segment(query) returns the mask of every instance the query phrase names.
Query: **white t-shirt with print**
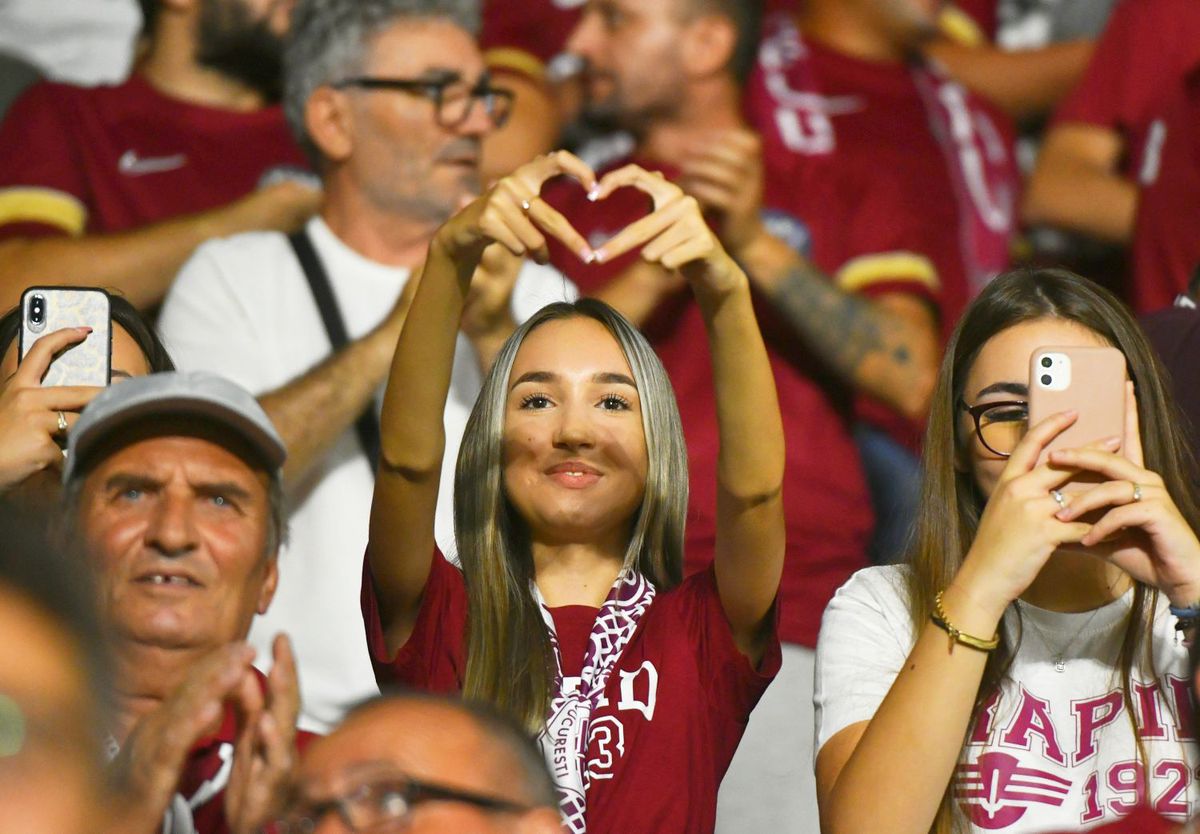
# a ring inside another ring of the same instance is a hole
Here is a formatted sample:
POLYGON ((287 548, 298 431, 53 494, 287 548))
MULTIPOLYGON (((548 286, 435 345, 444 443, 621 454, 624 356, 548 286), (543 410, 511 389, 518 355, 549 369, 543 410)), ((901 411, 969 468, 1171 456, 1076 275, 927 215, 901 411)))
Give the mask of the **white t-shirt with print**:
MULTIPOLYGON (((1156 609, 1153 630, 1153 671, 1134 672, 1134 711, 1146 749, 1147 764, 1140 763, 1116 663, 1133 596, 1133 591, 1096 611, 1062 615, 1019 603, 1024 635, 1007 679, 968 734, 966 749, 954 776, 955 791, 974 831, 1014 834, 1087 829, 1127 814, 1140 804, 1148 804, 1164 816, 1181 821, 1198 810, 1196 768, 1199 758, 1192 733, 1187 650, 1175 638, 1174 621, 1163 598, 1156 609), (1066 657, 1060 672, 1054 662, 1059 653, 1066 657)), ((916 642, 909 616, 902 566, 861 569, 838 591, 825 612, 818 642, 815 678, 816 750, 844 727, 872 719, 916 642)), ((1015 642, 1018 619, 1011 608, 1003 625, 1015 642)))
MULTIPOLYGON (((268 612, 254 621, 250 638, 264 664, 269 665, 272 636, 281 631, 290 634, 297 652, 303 704, 302 728, 322 733, 339 720, 346 707, 378 691, 367 652, 359 599, 374 474, 351 425, 303 482, 289 491, 289 543, 281 550, 279 588, 268 612)), ((203 244, 184 266, 165 300, 158 326, 168 350, 181 370, 207 370, 226 376, 258 395, 286 385, 331 355, 331 347, 312 293, 286 237, 278 232, 252 232, 203 244)), ((327 273, 350 339, 363 337, 389 314, 409 277, 409 271, 368 260, 337 238, 319 216, 308 222, 307 231, 327 273)), ((437 544, 448 557, 455 555, 452 508, 453 472, 463 431, 483 381, 478 359, 467 337, 459 332, 444 422, 446 445, 435 525, 437 544)), ((527 262, 513 287, 513 319, 522 322, 547 303, 577 298, 577 288, 554 269, 527 262)))

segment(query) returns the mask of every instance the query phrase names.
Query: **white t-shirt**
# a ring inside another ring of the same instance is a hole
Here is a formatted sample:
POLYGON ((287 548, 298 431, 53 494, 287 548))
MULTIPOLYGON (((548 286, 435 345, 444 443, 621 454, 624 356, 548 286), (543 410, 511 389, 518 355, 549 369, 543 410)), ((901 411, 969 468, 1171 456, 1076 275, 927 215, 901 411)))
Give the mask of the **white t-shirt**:
MULTIPOLYGON (((346 707, 377 690, 367 651, 359 599, 374 474, 351 425, 303 483, 289 490, 289 542, 280 553, 280 585, 269 612, 255 621, 249 636, 267 665, 274 633, 288 632, 297 650, 303 703, 302 727, 321 733, 339 720, 346 707)), ((286 385, 328 357, 332 349, 306 279, 284 234, 257 231, 207 243, 199 247, 175 280, 161 311, 159 330, 171 355, 182 370, 207 370, 222 374, 258 395, 286 385)), ((379 324, 391 311, 409 276, 409 271, 369 261, 343 243, 318 216, 306 228, 326 270, 350 338, 357 339, 379 324)), ((447 556, 454 555, 452 503, 454 467, 462 434, 483 380, 476 355, 466 336, 459 333, 445 417, 446 446, 435 525, 437 543, 447 556)), ((547 303, 577 298, 577 289, 555 270, 527 262, 515 284, 512 306, 515 321, 523 321, 547 303)))
POLYGON ((118 83, 127 77, 134 55, 135 41, 142 25, 142 17, 137 2, 130 0, 0 0, 0 51, 20 57, 38 67, 46 78, 88 86, 106 83, 118 83))
MULTIPOLYGON (((1013 834, 1086 829, 1125 815, 1144 802, 1166 817, 1182 821, 1191 814, 1198 795, 1195 771, 1199 758, 1192 734, 1187 650, 1174 637, 1174 620, 1162 599, 1155 614, 1153 636, 1153 672, 1134 672, 1134 712, 1142 730, 1149 770, 1149 794, 1142 796, 1143 771, 1123 700, 1119 670, 1114 668, 1133 596, 1133 591, 1094 612, 1064 615, 1019 603, 1025 633, 998 700, 990 703, 968 735, 968 744, 954 777, 956 790, 974 831, 1013 834), (1066 659, 1061 673, 1053 660, 1061 653, 1066 659)), ((890 566, 861 569, 838 591, 825 612, 818 643, 815 679, 816 750, 844 727, 873 718, 916 641, 907 608, 903 568, 890 566)), ((1011 639, 1015 638, 1017 618, 1011 608, 1003 623, 1011 639)))

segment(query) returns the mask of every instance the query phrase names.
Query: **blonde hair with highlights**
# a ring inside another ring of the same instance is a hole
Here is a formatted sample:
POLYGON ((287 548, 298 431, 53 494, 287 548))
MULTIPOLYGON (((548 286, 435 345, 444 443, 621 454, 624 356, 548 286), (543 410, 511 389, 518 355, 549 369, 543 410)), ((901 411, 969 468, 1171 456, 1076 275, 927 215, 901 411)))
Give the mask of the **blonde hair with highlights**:
POLYGON ((548 322, 590 317, 604 326, 617 342, 629 364, 639 393, 649 466, 641 506, 632 519, 624 566, 635 568, 661 591, 672 588, 682 580, 683 538, 688 496, 687 456, 677 405, 664 367, 644 337, 627 320, 609 306, 594 299, 549 304, 520 326, 501 349, 484 383, 466 427, 457 463, 454 501, 455 535, 468 595, 468 633, 464 696, 493 704, 534 732, 543 726, 551 696, 555 667, 549 636, 533 590, 534 569, 527 527, 507 498, 502 475, 504 424, 510 376, 519 348, 528 334, 548 322))

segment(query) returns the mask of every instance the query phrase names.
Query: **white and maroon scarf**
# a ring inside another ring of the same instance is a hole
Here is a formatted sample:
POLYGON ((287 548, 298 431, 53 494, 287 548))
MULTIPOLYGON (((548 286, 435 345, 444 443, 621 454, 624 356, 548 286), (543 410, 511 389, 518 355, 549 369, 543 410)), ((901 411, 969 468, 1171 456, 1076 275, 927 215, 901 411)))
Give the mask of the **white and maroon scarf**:
POLYGON ((545 623, 549 631, 556 662, 555 686, 545 726, 538 739, 558 789, 560 809, 567 829, 572 834, 585 834, 586 795, 590 779, 586 760, 591 716, 603 697, 603 692, 610 675, 656 593, 655 586, 633 569, 625 569, 617 578, 593 624, 581 676, 564 678, 562 658, 553 619, 539 591, 535 590, 545 623))

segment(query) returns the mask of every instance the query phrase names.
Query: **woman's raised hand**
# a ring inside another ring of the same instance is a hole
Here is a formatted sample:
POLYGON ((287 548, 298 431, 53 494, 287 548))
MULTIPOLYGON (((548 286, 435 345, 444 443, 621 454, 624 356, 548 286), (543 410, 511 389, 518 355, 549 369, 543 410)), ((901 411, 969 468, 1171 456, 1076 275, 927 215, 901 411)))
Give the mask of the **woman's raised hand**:
POLYGON ((33 345, 15 373, 0 389, 0 485, 0 492, 7 491, 37 471, 62 465, 62 452, 56 440, 64 440, 66 431, 77 419, 80 410, 104 389, 96 386, 41 386, 41 382, 55 356, 90 336, 91 328, 66 328, 46 335, 33 345))
POLYGON ((1127 382, 1124 456, 1111 450, 1090 448, 1052 452, 1050 462, 1055 465, 1098 473, 1110 479, 1088 490, 1072 495, 1066 508, 1056 514, 1060 520, 1071 521, 1098 510, 1107 510, 1080 542, 1096 554, 1105 556, 1136 579, 1159 589, 1177 606, 1191 606, 1200 601, 1200 541, 1182 515, 1158 474, 1145 468, 1139 428, 1137 404, 1132 382, 1127 382))
MULTIPOLYGON (((1049 463, 1037 464, 1040 455, 1050 442, 1075 422, 1077 414, 1072 411, 1052 415, 1030 429, 1013 451, 985 507, 973 542, 952 586, 998 620, 1006 607, 1028 588, 1053 552, 1060 546, 1082 541, 1092 526, 1076 520, 1064 520, 1056 514, 1062 508, 1051 492, 1061 486, 1076 473, 1073 469, 1051 467, 1049 463)), ((1114 449, 1119 441, 1113 440, 1106 447, 1114 449)))
POLYGON ((497 242, 515 255, 531 257, 540 263, 546 263, 549 257, 545 235, 550 234, 585 260, 591 260, 593 253, 587 242, 559 212, 540 199, 540 192, 545 182, 559 175, 571 176, 590 192, 596 187, 595 174, 587 164, 566 151, 558 151, 536 158, 497 182, 481 196, 470 203, 444 224, 434 237, 434 249, 439 248, 455 262, 460 271, 477 268, 485 248, 497 242))
POLYGON ((650 172, 636 165, 629 165, 606 174, 590 195, 593 200, 602 200, 621 187, 634 187, 653 198, 654 209, 649 215, 631 224, 594 252, 594 261, 609 261, 642 245, 642 258, 671 270, 680 270, 698 293, 720 296, 741 285, 747 279, 741 269, 726 252, 704 218, 699 202, 657 172, 650 172))

